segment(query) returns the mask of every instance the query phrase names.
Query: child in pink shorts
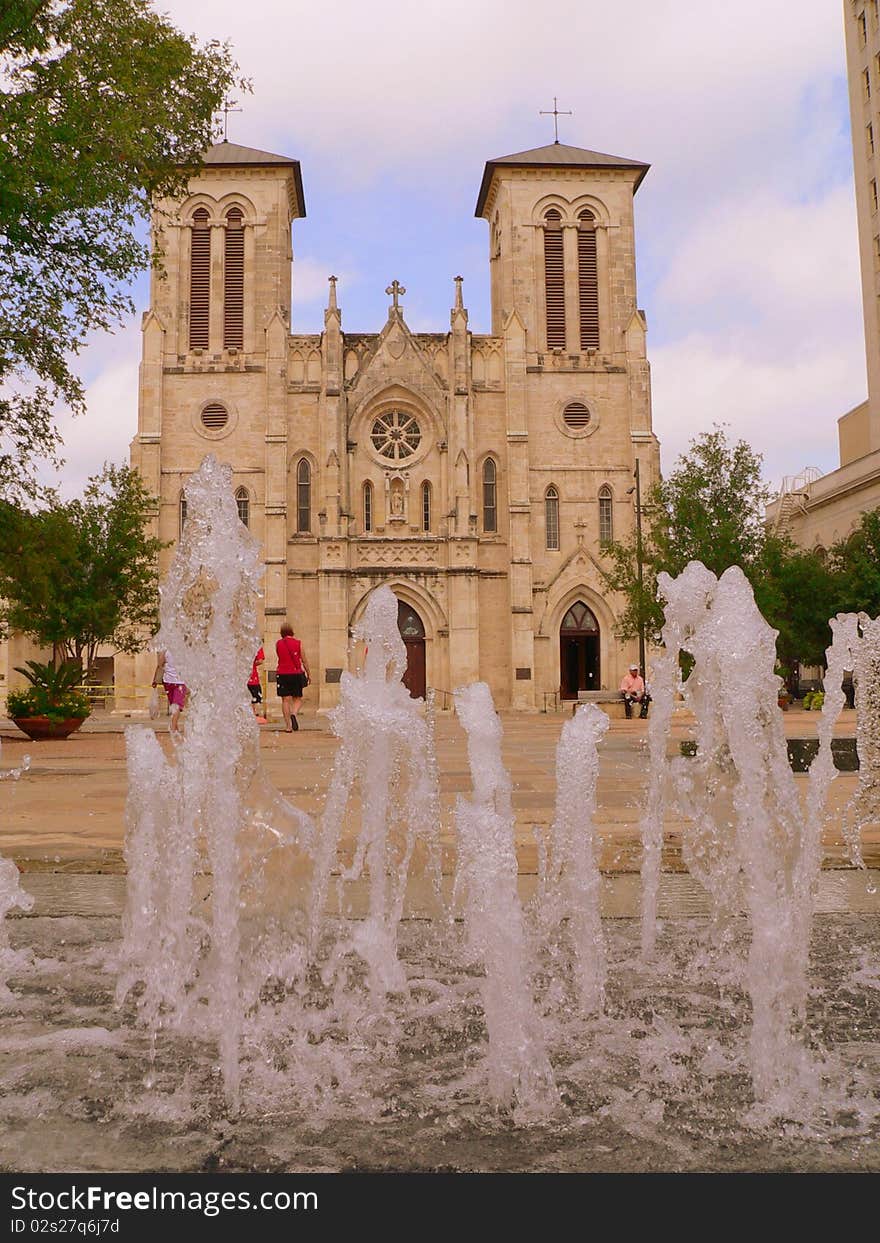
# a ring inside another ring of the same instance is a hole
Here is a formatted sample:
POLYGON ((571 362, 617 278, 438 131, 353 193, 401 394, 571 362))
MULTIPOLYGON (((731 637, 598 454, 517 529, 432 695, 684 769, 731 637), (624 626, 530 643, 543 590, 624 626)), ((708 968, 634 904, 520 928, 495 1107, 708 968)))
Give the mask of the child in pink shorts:
POLYGON ((188 692, 186 686, 174 667, 170 654, 162 651, 159 655, 152 685, 155 688, 161 680, 168 701, 170 713, 170 730, 176 732, 179 728, 179 722, 180 714, 185 707, 188 692))

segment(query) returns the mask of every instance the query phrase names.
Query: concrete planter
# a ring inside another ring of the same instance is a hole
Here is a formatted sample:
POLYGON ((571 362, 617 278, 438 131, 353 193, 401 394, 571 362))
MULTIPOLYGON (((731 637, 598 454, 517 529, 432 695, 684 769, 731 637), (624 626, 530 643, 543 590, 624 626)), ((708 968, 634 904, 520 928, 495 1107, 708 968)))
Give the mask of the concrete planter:
POLYGON ((82 717, 69 718, 61 721, 54 721, 44 716, 22 717, 13 718, 14 724, 33 741, 63 739, 79 729, 86 718, 82 717))

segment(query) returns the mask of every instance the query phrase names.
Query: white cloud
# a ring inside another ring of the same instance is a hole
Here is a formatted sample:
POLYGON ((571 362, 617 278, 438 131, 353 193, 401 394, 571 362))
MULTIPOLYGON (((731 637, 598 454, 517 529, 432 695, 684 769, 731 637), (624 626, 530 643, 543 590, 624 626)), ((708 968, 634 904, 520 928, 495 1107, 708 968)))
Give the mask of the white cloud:
MULTIPOLYGON (((595 0, 559 0, 544 12, 528 0, 339 1, 328 7, 293 0, 159 0, 175 24, 204 38, 226 38, 256 90, 229 119, 231 140, 300 158, 310 218, 295 229, 294 324, 317 331, 329 273, 336 272, 347 329, 378 330, 384 321, 383 287, 396 274, 411 285, 406 314, 414 329, 441 330, 448 324, 450 276, 464 274, 475 332, 489 329, 480 304, 487 281, 483 227, 469 217, 485 159, 549 142, 553 119, 537 115, 559 96, 562 141, 650 161, 653 167, 636 200, 639 279, 651 329, 655 419, 667 469, 692 436, 722 418, 766 455, 768 475, 792 473, 806 463, 836 465, 836 417, 865 396, 864 363, 846 101, 843 26, 839 2, 804 0, 784 13, 760 0, 695 5, 692 0, 633 0, 624 8, 595 0), (394 256, 416 254, 425 258, 414 274, 394 256)), ((90 413, 64 425, 72 490, 107 457, 124 457, 136 420, 138 334, 127 332, 88 353, 90 413)))
POLYGON ((762 359, 712 337, 694 335, 651 351, 654 403, 654 424, 661 441, 664 472, 668 472, 694 436, 718 423, 728 423, 733 439, 743 438, 764 455, 765 477, 774 483, 810 464, 826 472, 838 466, 836 419, 864 398, 864 352, 859 338, 846 339, 804 355, 762 359))

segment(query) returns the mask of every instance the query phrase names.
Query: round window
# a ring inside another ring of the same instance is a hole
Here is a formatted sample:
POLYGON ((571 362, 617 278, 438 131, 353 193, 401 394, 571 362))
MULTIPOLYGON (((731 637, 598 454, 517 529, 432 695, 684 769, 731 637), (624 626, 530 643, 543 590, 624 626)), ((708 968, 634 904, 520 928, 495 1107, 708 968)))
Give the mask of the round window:
POLYGON ((212 402, 205 406, 201 413, 201 423, 208 431, 219 431, 227 425, 229 418, 228 410, 222 403, 212 402))
POLYGON ((371 433, 372 444, 377 453, 391 461, 400 461, 411 457, 417 450, 421 441, 421 431, 415 417, 402 411, 389 411, 374 421, 371 433))
POLYGON ((584 403, 578 402, 571 402, 564 407, 563 414, 563 419, 566 425, 571 428, 577 430, 583 430, 589 424, 591 417, 590 411, 584 403))

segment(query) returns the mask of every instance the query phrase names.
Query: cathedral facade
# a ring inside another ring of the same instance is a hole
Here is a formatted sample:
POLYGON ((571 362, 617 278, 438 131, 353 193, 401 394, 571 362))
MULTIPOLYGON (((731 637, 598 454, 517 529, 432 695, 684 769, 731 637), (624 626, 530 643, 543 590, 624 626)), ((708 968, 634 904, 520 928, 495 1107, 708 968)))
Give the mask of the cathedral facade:
MULTIPOLYGON (((144 318, 138 425, 131 459, 159 501, 156 534, 175 542, 185 519, 184 484, 208 451, 233 465, 240 515, 263 544, 266 577, 260 618, 270 669, 279 626, 289 617, 309 656, 313 677, 306 699, 320 709, 337 702, 340 674, 358 659, 351 637, 372 590, 386 584, 398 596, 400 625, 408 650, 407 682, 414 696, 483 678, 501 707, 537 710, 583 691, 613 691, 637 649, 615 638, 616 602, 602 578, 602 546, 632 532, 635 519, 633 473, 638 460, 643 490, 659 477, 659 449, 652 428, 645 317, 637 307, 633 199, 647 165, 557 143, 486 163, 475 214, 488 222, 492 331, 471 333, 461 278, 451 278, 449 330, 414 334, 406 323, 404 286, 391 280, 387 320, 375 332, 345 331, 335 277, 330 276, 322 334, 291 333, 292 224, 306 214, 300 166, 296 160, 224 142, 211 148, 184 201, 158 204, 153 225, 165 259, 144 318)), ((117 683, 143 682, 142 665, 117 656, 117 683)))

